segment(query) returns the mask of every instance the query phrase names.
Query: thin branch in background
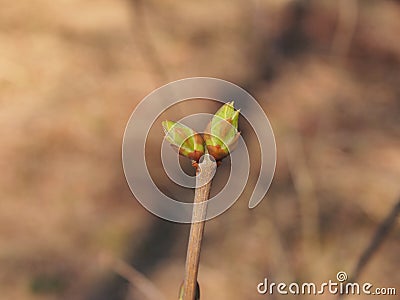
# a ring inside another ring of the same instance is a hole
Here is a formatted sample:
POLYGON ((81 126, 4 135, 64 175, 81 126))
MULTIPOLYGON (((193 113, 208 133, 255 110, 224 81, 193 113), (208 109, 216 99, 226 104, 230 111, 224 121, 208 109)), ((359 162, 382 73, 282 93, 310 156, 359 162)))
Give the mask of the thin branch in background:
POLYGON ((344 58, 348 54, 358 21, 358 0, 337 0, 338 10, 338 19, 337 24, 332 43, 332 51, 335 57, 344 58))
MULTIPOLYGON (((369 262, 373 256, 377 251, 389 234, 395 225, 400 214, 400 197, 399 199, 390 212, 377 229, 369 244, 362 253, 352 273, 352 275, 348 281, 349 283, 356 282, 369 262)), ((346 295, 339 295, 337 299, 342 299, 346 295)))
POLYGON ((289 252, 289 248, 284 245, 282 237, 280 233, 279 227, 275 220, 276 216, 275 207, 273 207, 266 212, 265 220, 263 220, 263 231, 268 238, 268 246, 271 253, 270 257, 272 258, 268 263, 271 270, 270 273, 282 278, 286 278, 291 279, 287 281, 293 282, 296 278, 291 261, 291 257, 289 252))
POLYGON ((294 134, 288 139, 286 146, 286 154, 289 171, 293 180, 294 187, 298 196, 300 205, 301 223, 304 256, 307 252, 312 257, 305 257, 307 262, 314 257, 315 250, 319 251, 320 236, 319 229, 319 208, 317 199, 315 195, 315 190, 314 181, 306 161, 306 156, 304 150, 304 146, 300 135, 294 134))
POLYGON ((360 257, 354 270, 352 273, 352 281, 357 280, 360 275, 373 255, 383 243, 384 239, 387 237, 391 230, 395 225, 398 217, 400 213, 400 198, 398 201, 384 220, 379 226, 374 235, 369 245, 364 251, 360 257))
POLYGON ((134 22, 133 26, 134 34, 137 44, 137 48, 139 52, 149 69, 151 74, 153 77, 157 86, 168 83, 168 74, 157 51, 156 47, 151 38, 149 29, 145 17, 145 4, 143 0, 129 0, 133 12, 134 22))
POLYGON ((114 271, 115 273, 124 278, 143 295, 146 299, 151 300, 166 300, 165 296, 161 292, 148 278, 138 271, 132 266, 128 264, 122 260, 107 254, 101 254, 101 262, 108 268, 114 271))

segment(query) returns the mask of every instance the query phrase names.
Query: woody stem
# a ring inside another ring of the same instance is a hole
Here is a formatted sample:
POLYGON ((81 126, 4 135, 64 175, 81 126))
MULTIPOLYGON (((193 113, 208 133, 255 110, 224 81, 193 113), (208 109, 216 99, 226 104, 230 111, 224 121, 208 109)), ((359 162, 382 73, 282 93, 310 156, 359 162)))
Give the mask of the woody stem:
POLYGON ((198 273, 200 257, 201 245, 204 230, 206 213, 207 211, 207 205, 206 201, 208 200, 213 176, 216 168, 216 163, 206 154, 203 161, 198 165, 196 173, 196 186, 193 211, 192 216, 192 222, 190 230, 185 269, 184 288, 184 295, 183 300, 195 300, 196 294, 197 277, 198 273))

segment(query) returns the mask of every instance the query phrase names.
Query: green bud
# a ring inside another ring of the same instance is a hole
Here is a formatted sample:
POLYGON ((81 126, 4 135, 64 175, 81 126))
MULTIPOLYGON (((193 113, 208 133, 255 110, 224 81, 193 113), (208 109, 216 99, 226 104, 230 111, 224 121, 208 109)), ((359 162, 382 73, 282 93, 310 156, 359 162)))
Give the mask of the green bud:
POLYGON ((165 133, 165 137, 168 142, 182 155, 191 159, 198 162, 200 158, 205 153, 203 137, 199 134, 190 128, 180 123, 175 122, 171 121, 163 121, 162 124, 165 133))
POLYGON ((218 161, 229 155, 229 153, 233 151, 237 143, 240 134, 238 131, 238 122, 240 111, 234 109, 234 101, 224 104, 214 115, 211 121, 208 125, 204 134, 204 138, 208 152, 218 161))

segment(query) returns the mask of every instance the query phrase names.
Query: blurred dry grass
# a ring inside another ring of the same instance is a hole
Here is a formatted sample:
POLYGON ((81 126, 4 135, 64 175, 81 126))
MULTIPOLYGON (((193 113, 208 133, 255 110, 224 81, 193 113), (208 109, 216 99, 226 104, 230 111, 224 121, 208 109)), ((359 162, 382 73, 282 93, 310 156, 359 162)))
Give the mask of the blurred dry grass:
MULTIPOLYGON (((232 81, 247 88, 258 99, 270 118, 277 139, 278 161, 276 176, 267 198, 257 209, 249 211, 246 207, 251 184, 237 204, 224 215, 207 223, 200 273, 203 299, 258 299, 254 286, 266 276, 275 280, 325 281, 333 278, 339 270, 351 271, 379 224, 389 212, 400 194, 400 99, 400 3, 393 1, 184 1, 37 0, 12 2, 0 0, 0 132, 2 139, 0 154, 1 177, 0 236, 0 299, 142 299, 135 291, 127 292, 126 284, 111 276, 98 260, 106 252, 127 260, 152 280, 168 299, 175 299, 182 276, 188 227, 160 221, 146 212, 132 197, 123 177, 120 155, 124 127, 133 108, 146 94, 167 81, 192 76, 213 76, 232 81)), ((400 233, 398 223, 359 279, 379 285, 399 287, 400 233)), ((251 130, 243 122, 243 131, 252 148, 257 151, 251 130)), ((170 192, 175 189, 159 176, 158 182, 170 192)), ((161 141, 161 132, 153 141, 161 141)), ((251 175, 258 175, 254 167, 251 175)))

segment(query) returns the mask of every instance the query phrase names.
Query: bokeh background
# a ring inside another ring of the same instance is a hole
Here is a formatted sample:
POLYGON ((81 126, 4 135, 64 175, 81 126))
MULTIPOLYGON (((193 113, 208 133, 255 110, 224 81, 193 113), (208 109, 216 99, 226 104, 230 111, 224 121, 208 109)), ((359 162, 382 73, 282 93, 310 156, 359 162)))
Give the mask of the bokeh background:
MULTIPOLYGON (((338 271, 343 270, 351 275, 377 229, 399 200, 400 190, 400 2, 387 0, 292 0, 268 1, 254 0, 188 1, 156 0, 36 0, 14 1, 0 0, 0 167, 0 298, 5 300, 62 299, 81 300, 175 299, 182 279, 189 226, 162 221, 148 212, 132 197, 124 177, 121 160, 121 146, 125 125, 138 102, 154 89, 173 80, 194 76, 218 77, 234 82, 252 93, 266 112, 275 131, 278 153, 276 175, 266 199, 253 211, 246 208, 254 179, 236 204, 226 214, 207 222, 199 278, 203 299, 285 299, 291 296, 259 296, 255 286, 266 277, 275 281, 320 283, 335 278, 338 271)), ((380 246, 359 274, 359 282, 369 281, 376 286, 400 288, 400 228, 395 217, 380 246)), ((193 192, 178 188, 166 179, 158 164, 152 164, 152 171, 159 186, 169 194, 191 199, 193 192)), ((179 107, 169 112, 170 119, 194 112, 213 112, 218 107, 217 103, 193 101, 192 105, 179 107)), ((253 167, 258 165, 258 147, 250 127, 242 120, 241 129, 252 150, 253 167)), ((161 128, 155 128, 147 158, 157 162, 162 136, 161 128)), ((322 295, 320 299, 334 299, 333 295, 322 295)), ((256 179, 258 169, 254 167, 251 174, 256 179)))

